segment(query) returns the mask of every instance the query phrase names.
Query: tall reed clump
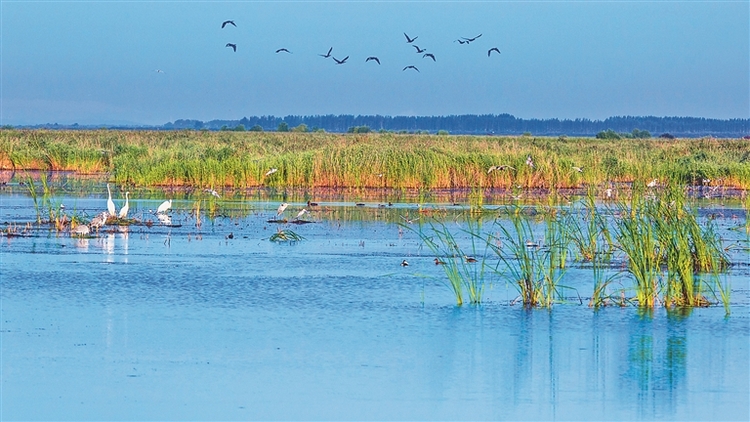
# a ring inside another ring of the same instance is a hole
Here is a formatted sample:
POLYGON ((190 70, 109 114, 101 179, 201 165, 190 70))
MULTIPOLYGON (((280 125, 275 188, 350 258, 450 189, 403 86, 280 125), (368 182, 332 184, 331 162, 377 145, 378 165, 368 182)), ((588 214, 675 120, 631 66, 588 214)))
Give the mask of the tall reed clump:
MULTIPOLYGON (((527 307, 551 307, 555 300, 560 298, 558 282, 565 270, 552 259, 559 249, 567 246, 559 243, 544 245, 542 240, 536 240, 530 221, 523 213, 521 208, 515 206, 508 214, 510 222, 509 228, 499 219, 494 222, 500 235, 497 240, 489 243, 503 264, 505 271, 499 271, 506 279, 517 287, 522 304, 527 307)), ((550 233, 548 227, 543 239, 552 239, 556 243, 562 238, 550 233)))
POLYGON ((466 220, 467 228, 461 228, 457 232, 467 235, 470 243, 471 253, 467 253, 460 245, 453 233, 445 224, 434 219, 424 226, 420 225, 419 231, 407 225, 402 226, 416 232, 436 257, 436 264, 441 265, 448 279, 447 285, 454 295, 457 305, 461 307, 467 297, 470 304, 478 304, 482 302, 484 290, 489 281, 486 276, 489 267, 487 253, 490 246, 490 237, 482 234, 480 221, 473 221, 468 214, 466 220))
MULTIPOLYGON (((663 303, 667 306, 707 306, 710 301, 704 296, 705 286, 712 292, 724 292, 718 277, 711 277, 711 285, 701 274, 721 272, 728 266, 728 259, 721 246, 721 242, 710 222, 702 228, 697 221, 696 213, 688 208, 683 186, 669 185, 665 191, 648 198, 643 195, 642 187, 635 189, 629 206, 622 204, 618 205, 621 217, 616 223, 618 242, 628 261, 628 272, 632 274, 636 283, 636 296, 640 307, 654 307, 660 293, 664 294, 663 303)), ((728 307, 728 296, 714 294, 715 299, 720 300, 728 307)))

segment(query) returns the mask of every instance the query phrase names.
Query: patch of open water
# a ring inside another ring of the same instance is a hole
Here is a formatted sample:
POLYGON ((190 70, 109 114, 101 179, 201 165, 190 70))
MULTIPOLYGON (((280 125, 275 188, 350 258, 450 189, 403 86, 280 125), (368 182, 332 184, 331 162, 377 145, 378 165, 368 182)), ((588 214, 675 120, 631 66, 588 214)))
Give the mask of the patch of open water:
MULTIPOLYGON (((498 280, 487 290, 485 305, 456 307, 442 270, 416 234, 395 224, 418 215, 411 204, 357 207, 352 203, 322 203, 309 218, 315 224, 285 225, 306 238, 290 245, 269 242, 278 225, 269 223, 280 200, 224 204, 227 217, 205 218, 199 230, 189 210, 192 202, 175 202, 171 228, 162 226, 147 212, 161 201, 131 199, 131 215, 155 220, 153 227, 133 226, 128 233, 115 232, 81 240, 40 229, 28 237, 0 238, 2 390, 1 419, 591 419, 675 419, 748 420, 750 416, 750 265, 747 250, 732 251, 732 314, 726 317, 721 306, 671 313, 660 307, 649 313, 630 307, 593 310, 573 299, 550 310, 528 310, 508 304, 517 294, 513 287, 498 280)), ((18 194, 0 194, 0 223, 23 224, 36 218, 32 198, 18 194)), ((735 228, 746 216, 740 208, 724 208, 717 230, 744 246, 745 238, 735 228)), ((95 215, 105 202, 99 194, 88 197, 59 197, 68 210, 95 215)), ((576 265, 565 274, 565 283, 590 295, 592 278, 584 266, 576 265)), ((300 209, 304 203, 294 203, 287 212, 300 209)))

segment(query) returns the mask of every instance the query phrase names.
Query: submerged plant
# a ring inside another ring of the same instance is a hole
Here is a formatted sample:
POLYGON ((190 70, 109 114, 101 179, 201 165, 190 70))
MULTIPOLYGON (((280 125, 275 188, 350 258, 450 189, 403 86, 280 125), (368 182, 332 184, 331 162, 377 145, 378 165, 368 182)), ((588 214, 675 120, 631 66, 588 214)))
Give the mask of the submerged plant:
POLYGON ((269 240, 273 242, 294 242, 306 239, 297 233, 290 229, 278 229, 277 232, 270 236, 269 240))

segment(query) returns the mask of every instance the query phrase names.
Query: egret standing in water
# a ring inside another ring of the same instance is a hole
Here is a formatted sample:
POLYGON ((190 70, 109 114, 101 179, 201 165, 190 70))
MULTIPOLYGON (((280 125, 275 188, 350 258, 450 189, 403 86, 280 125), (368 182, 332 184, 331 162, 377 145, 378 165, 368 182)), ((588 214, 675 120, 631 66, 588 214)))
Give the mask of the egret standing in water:
POLYGON ((115 205, 112 199, 111 192, 109 184, 107 184, 108 195, 107 206, 108 214, 114 217, 116 214, 116 210, 115 205))
POLYGON ((164 201, 157 209, 157 214, 164 213, 168 211, 171 208, 172 202, 171 198, 170 200, 164 201))
POLYGON ((122 219, 126 218, 129 210, 129 197, 128 199, 129 192, 126 192, 125 197, 126 195, 126 200, 125 204, 121 209, 118 216, 121 220, 122 219))

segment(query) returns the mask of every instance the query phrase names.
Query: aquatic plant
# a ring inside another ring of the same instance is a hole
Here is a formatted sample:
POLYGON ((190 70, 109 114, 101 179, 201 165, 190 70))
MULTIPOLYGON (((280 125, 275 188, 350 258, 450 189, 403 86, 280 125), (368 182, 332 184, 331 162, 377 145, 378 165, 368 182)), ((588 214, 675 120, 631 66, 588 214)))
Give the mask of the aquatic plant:
POLYGON ((282 229, 278 228, 276 233, 270 236, 269 240, 273 242, 295 242, 300 241, 306 239, 297 233, 290 229, 282 229))

